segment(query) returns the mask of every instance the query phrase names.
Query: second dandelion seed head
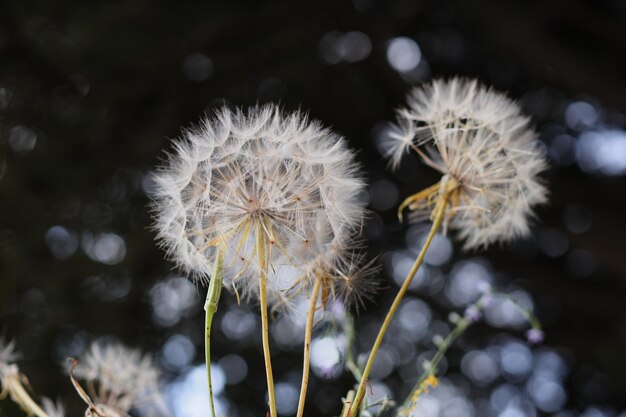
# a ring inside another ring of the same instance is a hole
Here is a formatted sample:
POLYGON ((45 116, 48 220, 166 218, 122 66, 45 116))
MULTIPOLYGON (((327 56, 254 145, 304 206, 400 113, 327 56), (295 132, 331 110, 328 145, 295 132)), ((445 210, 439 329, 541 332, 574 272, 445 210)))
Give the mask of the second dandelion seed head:
POLYGON ((426 86, 417 88, 410 94, 407 107, 398 111, 398 122, 393 134, 393 142, 388 154, 393 166, 398 166, 404 154, 411 151, 416 152, 425 163, 444 175, 442 182, 408 199, 402 208, 410 208, 414 219, 423 219, 430 216, 440 195, 447 192, 448 196, 444 225, 456 231, 467 248, 483 247, 497 241, 506 241, 528 232, 529 222, 534 206, 546 201, 546 190, 538 175, 546 169, 546 162, 534 132, 517 104, 504 95, 483 86, 476 81, 455 78, 450 80, 436 80, 426 86))

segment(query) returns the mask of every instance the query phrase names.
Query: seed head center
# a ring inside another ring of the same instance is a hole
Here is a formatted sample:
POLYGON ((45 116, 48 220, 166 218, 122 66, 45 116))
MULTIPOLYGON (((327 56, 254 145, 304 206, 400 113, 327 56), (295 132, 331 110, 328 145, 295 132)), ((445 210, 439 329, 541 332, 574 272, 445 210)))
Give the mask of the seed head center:
POLYGON ((251 197, 247 199, 246 210, 250 218, 256 220, 260 219, 266 211, 259 199, 251 197))

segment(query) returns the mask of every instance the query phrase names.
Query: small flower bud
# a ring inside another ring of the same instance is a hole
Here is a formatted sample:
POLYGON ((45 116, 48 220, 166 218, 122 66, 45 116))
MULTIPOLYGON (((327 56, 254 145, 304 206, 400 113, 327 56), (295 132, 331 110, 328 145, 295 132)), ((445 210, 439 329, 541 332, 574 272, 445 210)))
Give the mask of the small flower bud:
POLYGON ((543 342, 545 334, 544 333, 541 329, 533 328, 532 328, 528 330, 526 334, 527 340, 530 344, 538 344, 543 342))
POLYGON ((486 281, 480 281, 477 285, 477 289, 483 294, 488 293, 492 291, 492 287, 490 283, 486 281))
POLYGON ((461 318, 458 313, 454 312, 451 312, 449 315, 448 320, 453 324, 457 324, 461 318))
POLYGON ((482 315, 480 311, 475 305, 470 305, 465 311, 464 316, 470 323, 474 323, 479 321, 482 317, 482 315))
POLYGON ((444 338, 440 335, 435 335, 432 340, 433 344, 437 347, 440 348, 444 346, 445 346, 445 342, 444 338))
POLYGON ((479 301, 480 304, 484 307, 488 307, 492 305, 494 301, 494 296, 490 293, 484 293, 481 297, 479 301))

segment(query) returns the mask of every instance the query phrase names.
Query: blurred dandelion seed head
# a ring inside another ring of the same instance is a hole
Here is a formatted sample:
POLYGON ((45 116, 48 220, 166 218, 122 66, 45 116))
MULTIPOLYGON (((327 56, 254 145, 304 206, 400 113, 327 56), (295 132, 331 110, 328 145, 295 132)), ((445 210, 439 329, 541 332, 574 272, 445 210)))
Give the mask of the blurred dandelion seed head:
POLYGON ((142 410, 142 415, 158 415, 167 414, 164 401, 161 396, 159 385, 160 372, 153 363, 152 357, 137 350, 128 348, 118 343, 100 340, 92 343, 87 351, 79 358, 78 363, 73 372, 73 376, 79 380, 87 382, 87 392, 97 409, 105 410, 105 415, 127 416, 130 410, 142 410))
POLYGON ((334 279, 333 287, 336 292, 336 296, 344 302, 348 308, 353 307, 357 313, 364 308, 367 301, 372 301, 374 296, 380 288, 381 282, 377 280, 377 275, 381 268, 376 263, 378 259, 375 258, 368 261, 363 253, 352 253, 350 257, 341 258, 337 269, 337 273, 334 279))
MULTIPOLYGON (((529 125, 529 119, 521 113, 519 106, 503 94, 488 88, 473 80, 454 78, 450 80, 438 80, 413 90, 408 98, 408 106, 397 111, 397 123, 392 134, 393 143, 387 154, 393 166, 397 167, 405 153, 412 150, 418 153, 425 163, 454 180, 458 187, 456 197, 452 199, 445 224, 452 229, 456 230, 466 249, 483 247, 497 241, 507 241, 527 233, 534 206, 546 201, 547 190, 538 176, 546 167, 546 162, 535 133, 529 125)), ((425 204, 412 213, 414 219, 429 218, 431 206, 425 204)))

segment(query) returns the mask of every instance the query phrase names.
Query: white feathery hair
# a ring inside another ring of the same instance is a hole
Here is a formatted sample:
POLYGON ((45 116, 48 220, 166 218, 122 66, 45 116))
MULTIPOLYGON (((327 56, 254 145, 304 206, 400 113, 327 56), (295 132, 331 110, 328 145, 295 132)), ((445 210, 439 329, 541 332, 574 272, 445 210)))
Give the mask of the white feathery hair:
MULTIPOLYGON (((426 164, 457 181, 460 187, 458 205, 450 209, 446 221, 447 226, 456 230, 466 249, 484 247, 496 241, 504 242, 528 233, 534 206, 547 201, 547 191, 538 175, 546 169, 547 163, 536 134, 529 124, 529 118, 522 114, 519 105, 503 94, 481 85, 478 81, 458 78, 447 80, 435 80, 424 86, 415 88, 409 95, 408 106, 397 111, 397 124, 392 135, 393 143, 388 152, 393 168, 398 166, 404 154, 411 150, 415 150, 426 164)), ((431 213, 417 210, 413 215, 413 219, 422 219, 431 213)))
POLYGON ((226 247, 224 258, 224 286, 249 298, 257 298, 260 267, 255 246, 257 229, 266 235, 268 263, 267 292, 269 304, 280 304, 306 290, 310 285, 313 271, 333 265, 350 246, 364 216, 364 205, 358 197, 365 187, 353 153, 347 146, 345 140, 299 112, 285 114, 276 106, 266 105, 246 110, 222 108, 193 128, 183 131, 183 137, 176 142, 163 167, 156 172, 153 208, 157 238, 169 257, 181 268, 200 283, 210 278, 218 243, 226 247))
POLYGON ((2 383, 0 392, 1 392, 7 389, 7 382, 3 380, 18 375, 19 371, 15 361, 20 358, 20 353, 15 350, 15 341, 13 340, 7 341, 4 337, 0 337, 0 383, 2 383))
POLYGON ((65 406, 60 400, 54 401, 46 397, 42 397, 42 407, 46 414, 50 417, 65 417, 65 406))
POLYGON ((15 348, 15 341, 13 340, 8 341, 1 337, 0 338, 0 377, 1 373, 2 366, 8 366, 14 362, 19 359, 20 355, 15 348))
POLYGON ((152 357, 138 350, 129 348, 117 342, 101 340, 97 340, 81 355, 76 366, 71 373, 73 377, 89 383, 87 392, 96 408, 109 417, 126 416, 131 409, 139 409, 150 414, 167 414, 159 387, 160 372, 153 363, 152 357))

